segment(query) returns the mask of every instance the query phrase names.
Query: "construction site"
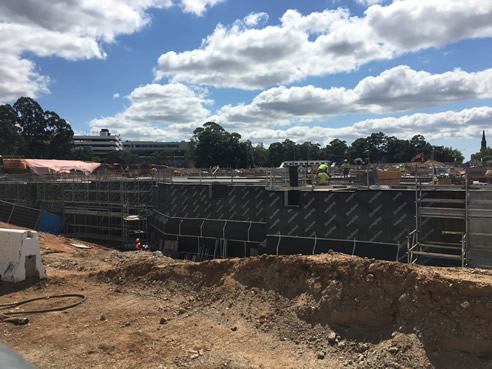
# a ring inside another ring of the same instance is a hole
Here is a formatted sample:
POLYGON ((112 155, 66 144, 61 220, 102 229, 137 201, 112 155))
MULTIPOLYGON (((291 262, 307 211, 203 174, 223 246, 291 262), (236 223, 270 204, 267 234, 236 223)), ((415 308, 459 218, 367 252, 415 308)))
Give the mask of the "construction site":
MULTIPOLYGON (((40 255, 48 277, 15 283, 1 283, 2 302, 6 317, 13 302, 49 295, 82 294, 86 300, 71 309, 30 315, 25 325, 2 324, 2 341, 39 368, 117 367, 122 368, 467 368, 492 368, 492 177, 488 168, 431 162, 353 165, 347 175, 338 167, 329 167, 329 182, 324 185, 316 185, 316 167, 298 165, 250 170, 144 169, 97 168, 85 174, 76 168, 63 173, 51 170, 4 174, 0 179, 0 219, 2 228, 34 230, 39 234, 40 255), (149 252, 135 250, 136 243, 144 244, 149 252)), ((63 303, 51 299, 18 306, 13 313, 22 313, 63 303)))

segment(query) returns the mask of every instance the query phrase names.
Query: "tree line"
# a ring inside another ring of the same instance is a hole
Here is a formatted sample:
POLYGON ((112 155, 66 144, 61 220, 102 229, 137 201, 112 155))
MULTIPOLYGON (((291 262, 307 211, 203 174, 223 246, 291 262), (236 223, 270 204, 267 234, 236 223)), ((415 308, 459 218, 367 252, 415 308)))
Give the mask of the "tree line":
POLYGON ((478 152, 474 154, 471 155, 471 159, 478 163, 482 163, 485 162, 492 161, 492 148, 490 147, 486 147, 488 148, 483 148, 478 152))
MULTIPOLYGON (((241 168, 266 167, 278 167, 283 161, 310 160, 323 159, 339 163, 346 159, 352 162, 358 157, 364 161, 393 163, 407 162, 416 155, 422 153, 426 159, 434 159, 443 162, 461 162, 465 159, 460 151, 449 147, 436 147, 427 142, 422 135, 417 135, 408 140, 400 139, 393 136, 388 136, 381 132, 372 134, 364 138, 358 138, 349 145, 345 140, 335 139, 323 148, 319 143, 307 142, 300 144, 288 139, 270 144, 268 148, 261 144, 253 145, 250 140, 243 141, 239 133, 226 131, 223 127, 214 122, 208 122, 194 130, 185 157, 197 167, 202 168, 218 165, 222 167, 241 168)), ((92 161, 104 161, 109 163, 134 164, 140 162, 137 155, 123 151, 110 152, 103 158, 98 158, 89 147, 75 149, 73 141, 74 133, 69 123, 53 111, 44 111, 36 101, 27 97, 21 97, 12 105, 0 105, 0 155, 16 155, 28 158, 65 159, 92 161)), ((172 155, 170 151, 154 152, 148 160, 148 164, 166 164, 172 155)), ((473 154, 478 158, 488 157, 488 152, 473 154)))
POLYGON ((356 158, 360 158, 365 162, 397 163, 408 162, 416 155, 422 153, 426 159, 432 159, 443 162, 452 162, 463 163, 464 157, 460 151, 449 147, 433 146, 421 135, 416 135, 409 140, 399 139, 393 136, 388 136, 381 132, 372 134, 364 138, 357 138, 350 146, 345 140, 335 139, 323 148, 319 143, 307 142, 298 144, 291 140, 287 139, 282 142, 274 142, 266 149, 262 144, 254 145, 248 140, 242 141, 239 133, 230 133, 218 124, 214 122, 207 122, 201 127, 195 129, 188 148, 187 157, 194 162, 195 167, 203 168, 218 165, 222 167, 242 168, 257 167, 278 167, 283 161, 315 160, 322 159, 340 163, 345 159, 351 162, 356 158))

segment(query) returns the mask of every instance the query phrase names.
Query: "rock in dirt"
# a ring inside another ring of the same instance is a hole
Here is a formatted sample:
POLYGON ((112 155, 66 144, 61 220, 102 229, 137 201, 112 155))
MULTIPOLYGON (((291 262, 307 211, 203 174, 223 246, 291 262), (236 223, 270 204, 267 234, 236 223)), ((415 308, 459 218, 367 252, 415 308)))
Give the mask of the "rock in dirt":
POLYGON ((392 346, 388 348, 388 352, 393 353, 391 354, 395 354, 398 353, 399 349, 399 348, 395 346, 392 346))
POLYGON ((335 332, 334 333, 333 331, 329 333, 327 338, 329 343, 332 344, 334 344, 336 341, 337 336, 335 332))
POLYGON ((375 281, 375 277, 374 274, 370 273, 366 275, 366 280, 368 283, 372 283, 375 281))

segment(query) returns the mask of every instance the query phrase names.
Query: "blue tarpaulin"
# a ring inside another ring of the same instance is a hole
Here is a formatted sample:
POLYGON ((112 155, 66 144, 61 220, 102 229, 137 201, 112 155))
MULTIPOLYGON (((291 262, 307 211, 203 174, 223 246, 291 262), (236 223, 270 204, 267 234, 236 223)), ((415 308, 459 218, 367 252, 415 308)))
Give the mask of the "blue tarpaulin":
POLYGON ((47 211, 42 211, 42 212, 37 229, 37 231, 49 233, 54 234, 59 234, 60 231, 62 226, 62 218, 59 217, 53 214, 46 212, 47 211))

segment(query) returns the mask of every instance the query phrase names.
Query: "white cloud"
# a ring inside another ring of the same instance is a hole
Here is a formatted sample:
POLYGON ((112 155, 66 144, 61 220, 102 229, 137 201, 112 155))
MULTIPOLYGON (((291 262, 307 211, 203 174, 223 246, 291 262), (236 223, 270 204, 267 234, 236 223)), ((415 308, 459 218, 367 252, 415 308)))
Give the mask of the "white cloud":
POLYGON ((438 46, 468 38, 492 37, 492 2, 479 0, 462 0, 458 1, 440 0, 425 1, 417 0, 399 0, 386 7, 376 5, 367 9, 366 14, 367 24, 381 41, 389 44, 399 52, 413 51, 419 49, 438 46))
POLYGON ((35 69, 34 63, 26 59, 18 59, 15 55, 5 54, 2 57, 2 61, 0 64, 0 104, 2 101, 12 101, 22 96, 34 96, 39 93, 48 93, 49 77, 41 76, 35 69))
POLYGON ((105 117, 92 120, 89 124, 93 132, 99 132, 100 129, 109 128, 111 132, 122 135, 124 139, 173 140, 183 137, 189 138, 193 129, 205 123, 210 111, 203 106, 214 103, 210 100, 206 99, 207 91, 203 89, 192 89, 181 84, 171 84, 167 85, 149 84, 135 89, 128 97, 131 104, 128 108, 113 117, 105 117))
POLYGON ((267 22, 269 17, 267 13, 261 12, 257 13, 252 13, 243 19, 246 26, 252 27, 256 26, 260 24, 263 24, 267 22))
POLYGON ((433 74, 423 71, 416 71, 407 66, 399 66, 388 70, 375 77, 366 77, 357 84, 354 89, 337 88, 325 89, 312 86, 294 87, 276 87, 262 92, 254 98, 250 104, 240 104, 236 106, 226 105, 219 110, 213 119, 227 127, 244 129, 245 131, 270 127, 291 125, 295 123, 310 122, 317 120, 321 121, 333 116, 343 114, 370 113, 384 114, 417 109, 458 101, 477 99, 492 98, 492 68, 475 73, 467 73, 459 69, 441 74, 433 74))
POLYGON ((208 7, 212 7, 224 1, 225 0, 182 0, 179 2, 181 7, 185 13, 192 13, 201 17, 208 7))
POLYGON ((89 123, 93 131, 97 132, 103 128, 110 128, 112 132, 120 134, 126 139, 171 140, 189 139, 194 129, 207 121, 215 121, 231 132, 239 132, 243 138, 258 142, 280 141, 287 138, 300 142, 308 140, 325 144, 335 138, 351 141, 358 137, 364 137, 379 131, 402 138, 410 138, 416 134, 423 134, 428 140, 454 137, 470 138, 492 121, 492 107, 481 107, 459 111, 449 111, 433 114, 417 114, 360 121, 350 126, 339 128, 327 127, 325 122, 312 126, 312 121, 321 121, 335 115, 354 113, 387 113, 436 105, 455 100, 488 98, 492 97, 492 69, 474 73, 468 73, 458 70, 436 75, 421 71, 417 72, 406 66, 399 66, 386 71, 375 77, 368 77, 360 81, 354 89, 332 88, 327 90, 311 86, 286 88, 278 87, 260 93, 250 104, 228 105, 221 107, 214 116, 206 107, 214 102, 207 99, 207 90, 189 88, 182 84, 159 85, 153 84, 137 88, 128 97, 131 104, 127 109, 113 117, 95 119, 89 123))
POLYGON ((347 9, 327 10, 304 16, 294 10, 289 10, 284 13, 278 25, 252 29, 247 25, 252 21, 248 17, 227 27, 219 24, 211 35, 205 38, 200 48, 179 53, 171 51, 160 56, 158 63, 160 68, 156 75, 156 79, 169 78, 170 80, 223 87, 230 87, 246 89, 257 89, 277 84, 287 84, 311 76, 322 76, 328 74, 351 71, 370 61, 389 59, 408 52, 431 47, 438 47, 467 38, 492 37, 492 2, 480 0, 452 1, 445 0, 398 0, 387 6, 373 5, 368 8, 363 17, 350 16, 347 9))
POLYGON ((477 107, 471 109, 467 109, 457 112, 453 111, 431 114, 416 114, 397 117, 365 120, 346 127, 338 128, 332 128, 320 126, 296 126, 284 130, 268 128, 263 128, 258 130, 242 132, 243 139, 249 139, 255 142, 262 142, 281 141, 288 138, 297 142, 312 141, 326 145, 333 139, 338 138, 350 142, 360 137, 366 137, 375 132, 382 132, 388 135, 392 135, 402 139, 408 139, 418 134, 422 135, 428 140, 432 140, 452 138, 467 138, 476 137, 478 132, 490 124, 492 117, 492 107, 477 107))
POLYGON ((368 77, 359 82, 353 91, 357 98, 356 104, 369 112, 380 113, 409 110, 438 105, 450 102, 492 97, 492 68, 474 73, 468 73, 459 69, 441 74, 433 74, 423 71, 416 71, 407 66, 399 66, 386 71, 376 77, 368 77))
POLYGON ((0 67, 0 103, 10 101, 24 95, 35 97, 41 93, 47 93, 49 78, 38 74, 33 63, 24 54, 28 52, 44 57, 55 56, 71 60, 76 60, 96 58, 102 59, 107 56, 103 48, 105 43, 113 42, 118 35, 136 32, 149 23, 150 18, 146 11, 151 8, 168 8, 175 5, 183 7, 183 11, 202 15, 206 8, 213 6, 221 1, 215 0, 135 0, 91 0, 81 1, 67 0, 45 1, 41 3, 37 0, 17 0, 13 1, 0 1, 0 53, 2 60, 0 67))
POLYGON ((369 6, 382 3, 386 1, 387 0, 355 0, 355 2, 360 4, 364 6, 369 6))
POLYGON ((114 93, 113 96, 113 98, 118 99, 116 98, 120 98, 120 94, 118 93, 114 93))

